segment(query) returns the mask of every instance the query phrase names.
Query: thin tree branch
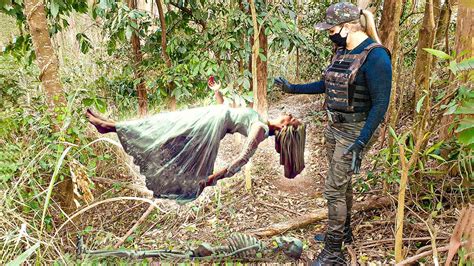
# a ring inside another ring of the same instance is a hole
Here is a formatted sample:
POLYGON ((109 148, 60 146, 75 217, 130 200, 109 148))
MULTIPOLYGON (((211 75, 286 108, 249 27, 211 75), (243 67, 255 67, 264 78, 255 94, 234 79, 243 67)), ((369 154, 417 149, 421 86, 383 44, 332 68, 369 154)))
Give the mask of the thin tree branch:
POLYGON ((195 17, 192 10, 183 6, 181 6, 177 3, 170 1, 169 4, 170 4, 193 18, 193 20, 199 24, 205 29, 207 28, 207 23, 201 19, 199 19, 195 17))
MULTIPOLYGON (((396 264, 396 266, 406 265, 417 261, 422 258, 431 255, 433 252, 433 250, 430 250, 419 254, 412 257, 410 257, 396 264)), ((451 246, 447 245, 436 249, 438 250, 436 251, 441 252, 448 251, 450 247, 451 246)), ((467 241, 463 241, 461 244, 461 246, 467 244, 467 241)))

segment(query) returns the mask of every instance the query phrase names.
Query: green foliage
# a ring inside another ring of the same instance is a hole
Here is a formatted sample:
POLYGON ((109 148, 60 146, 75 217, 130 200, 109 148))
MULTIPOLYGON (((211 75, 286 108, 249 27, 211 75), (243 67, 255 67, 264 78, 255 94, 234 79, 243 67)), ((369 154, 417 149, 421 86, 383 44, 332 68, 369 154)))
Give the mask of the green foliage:
POLYGON ((76 34, 76 39, 79 43, 81 52, 85 54, 86 53, 92 48, 93 48, 91 44, 90 39, 83 33, 80 33, 76 34))
MULTIPOLYGON (((474 91, 472 87, 468 84, 459 86, 457 95, 448 105, 444 106, 446 109, 445 115, 455 115, 455 131, 458 143, 462 146, 471 150, 474 149, 474 129, 472 116, 474 115, 474 91)), ((474 58, 469 58, 457 63, 453 58, 448 67, 453 73, 458 75, 458 79, 466 79, 470 82, 474 81, 474 77, 472 69, 474 69, 474 58)))
POLYGON ((40 244, 38 241, 37 243, 36 243, 12 261, 7 264, 7 266, 14 266, 23 264, 31 255, 33 253, 39 248, 40 244))

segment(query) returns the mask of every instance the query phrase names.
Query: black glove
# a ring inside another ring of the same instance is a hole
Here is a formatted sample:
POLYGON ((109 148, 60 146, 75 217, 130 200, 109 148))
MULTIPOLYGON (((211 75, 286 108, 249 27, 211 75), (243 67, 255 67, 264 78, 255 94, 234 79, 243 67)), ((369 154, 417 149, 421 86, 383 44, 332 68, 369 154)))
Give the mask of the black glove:
POLYGON ((282 77, 278 77, 274 79, 274 84, 279 87, 285 92, 289 92, 290 90, 290 88, 291 84, 284 78, 282 77))
POLYGON ((360 171, 361 164, 362 158, 362 152, 365 146, 365 145, 362 141, 358 140, 356 140, 352 145, 348 147, 346 151, 344 152, 344 156, 348 156, 351 152, 352 154, 352 159, 351 170, 352 170, 354 174, 358 174, 360 171))

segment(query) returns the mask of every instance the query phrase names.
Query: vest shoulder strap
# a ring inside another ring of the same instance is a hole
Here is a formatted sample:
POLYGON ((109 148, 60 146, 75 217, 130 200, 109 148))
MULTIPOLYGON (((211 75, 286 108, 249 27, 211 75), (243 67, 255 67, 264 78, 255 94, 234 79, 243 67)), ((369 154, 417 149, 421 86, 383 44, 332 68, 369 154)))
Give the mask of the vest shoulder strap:
POLYGON ((384 46, 382 44, 376 43, 372 43, 365 47, 364 50, 361 52, 360 57, 360 65, 362 65, 365 61, 368 55, 373 49, 378 48, 382 48, 386 51, 390 58, 391 58, 391 54, 389 50, 384 46))

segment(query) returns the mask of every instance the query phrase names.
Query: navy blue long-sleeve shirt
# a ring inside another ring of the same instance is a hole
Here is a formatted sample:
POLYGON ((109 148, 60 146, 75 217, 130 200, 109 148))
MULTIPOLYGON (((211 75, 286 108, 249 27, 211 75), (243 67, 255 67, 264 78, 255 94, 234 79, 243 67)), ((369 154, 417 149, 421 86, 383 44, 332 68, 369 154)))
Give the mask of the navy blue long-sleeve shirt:
MULTIPOLYGON (((391 61, 389 56, 385 49, 381 48, 374 48, 368 55, 365 62, 358 71, 354 83, 355 85, 364 86, 368 88, 372 104, 367 117, 365 124, 360 133, 358 140, 367 145, 374 132, 382 121, 389 105, 391 89, 392 75, 391 61)), ((324 80, 306 84, 292 84, 286 92, 297 94, 318 94, 325 93, 325 89, 324 80)), ((359 54, 370 44, 375 42, 372 39, 368 38, 352 50, 351 54, 359 54)), ((348 53, 347 50, 342 53, 348 53)))

